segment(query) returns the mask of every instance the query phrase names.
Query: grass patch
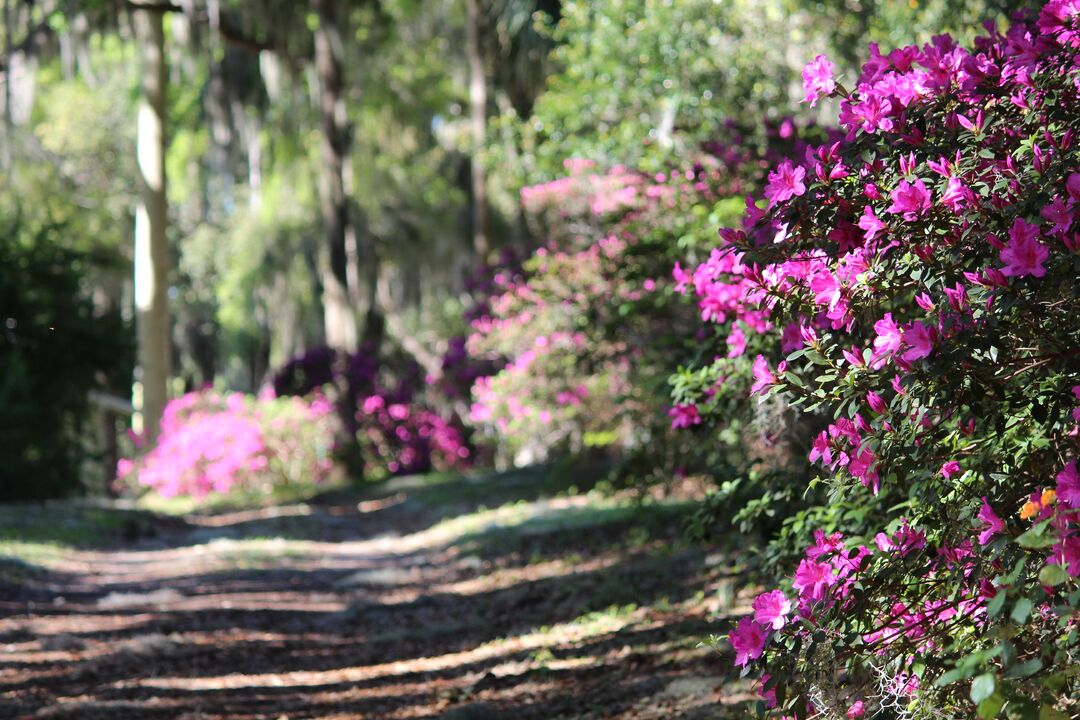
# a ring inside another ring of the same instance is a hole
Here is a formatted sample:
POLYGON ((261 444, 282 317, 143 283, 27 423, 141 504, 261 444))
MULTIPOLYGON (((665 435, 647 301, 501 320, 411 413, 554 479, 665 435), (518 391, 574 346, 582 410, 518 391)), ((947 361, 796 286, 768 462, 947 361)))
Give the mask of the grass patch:
POLYGON ((143 511, 127 508, 87 504, 74 501, 58 501, 39 504, 23 503, 0 505, 0 581, 22 583, 53 565, 71 550, 113 547, 122 542, 153 532, 158 519, 143 511))
POLYGON ((24 543, 16 541, 5 540, 0 542, 0 585, 7 584, 22 584, 44 573, 48 565, 56 559, 63 549, 56 546, 39 543, 24 543))
POLYGON ((290 540, 280 537, 251 537, 238 539, 225 538, 212 541, 202 546, 208 552, 221 559, 225 566, 238 570, 261 569, 276 567, 286 560, 296 560, 304 558, 309 554, 303 541, 290 540))
POLYGON ((14 541, 72 547, 92 547, 110 544, 137 531, 151 521, 143 514, 132 510, 81 505, 74 503, 49 503, 42 505, 15 504, 0 506, 0 541, 14 541))
POLYGON ((463 552, 483 557, 519 553, 532 557, 534 561, 575 553, 582 547, 598 549, 617 543, 621 549, 643 549, 658 537, 670 540, 681 538, 684 521, 692 510, 694 504, 683 501, 657 501, 642 503, 623 497, 601 495, 594 492, 570 500, 584 500, 565 505, 544 503, 518 503, 448 521, 458 533, 455 543, 463 552))
POLYGON ((460 514, 462 508, 492 507, 515 501, 533 501, 541 498, 574 495, 590 490, 598 485, 608 469, 605 462, 563 461, 557 463, 531 466, 504 471, 477 471, 466 473, 440 473, 392 478, 370 487, 364 494, 374 498, 384 497, 403 492, 414 502, 429 510, 442 511, 443 515, 460 514))
POLYGON ((226 494, 212 494, 202 498, 187 496, 165 497, 149 491, 138 498, 136 504, 141 509, 160 514, 179 517, 196 513, 211 514, 308 502, 316 498, 342 493, 356 492, 356 486, 345 480, 318 485, 312 484, 294 484, 276 487, 269 493, 237 488, 226 494))

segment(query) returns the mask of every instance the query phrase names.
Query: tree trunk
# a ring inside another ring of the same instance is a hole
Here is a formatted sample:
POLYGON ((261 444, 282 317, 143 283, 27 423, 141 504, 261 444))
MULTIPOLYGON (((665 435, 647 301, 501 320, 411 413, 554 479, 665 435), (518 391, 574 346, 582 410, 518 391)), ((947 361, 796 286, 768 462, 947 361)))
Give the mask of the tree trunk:
POLYGON ((353 303, 357 288, 349 280, 356 270, 348 267, 355 256, 355 248, 347 247, 347 235, 350 229, 348 202, 344 182, 344 170, 349 144, 349 132, 343 86, 343 44, 339 16, 341 3, 331 0, 312 0, 312 7, 318 18, 318 25, 314 33, 315 63, 319 84, 319 107, 322 129, 322 150, 321 203, 326 242, 319 255, 319 262, 326 341, 329 346, 352 351, 357 347, 359 335, 358 307, 353 303))
POLYGON ((11 88, 13 75, 12 28, 13 19, 11 4, 12 0, 3 0, 4 46, 4 52, 5 62, 4 67, 3 124, 2 142, 3 140, 2 154, 0 161, 5 172, 11 172, 13 161, 12 145, 13 141, 13 124, 11 107, 12 99, 12 92, 11 88))
POLYGON ((135 299, 138 339, 138 366, 133 394, 136 411, 135 430, 143 432, 149 443, 156 441, 160 427, 160 420, 167 398, 167 384, 170 371, 170 327, 167 292, 169 271, 169 256, 166 237, 167 214, 165 164, 166 71, 164 55, 163 17, 159 10, 135 9, 133 15, 141 62, 141 97, 138 114, 137 149, 139 200, 136 212, 135 237, 135 299))
POLYGON ((487 112, 487 83, 480 43, 480 15, 479 0, 465 0, 467 13, 466 24, 466 50, 470 74, 469 89, 470 93, 470 119, 472 150, 470 157, 472 194, 471 199, 472 219, 473 251, 480 260, 485 259, 490 249, 490 228, 485 171, 479 156, 485 145, 487 112))

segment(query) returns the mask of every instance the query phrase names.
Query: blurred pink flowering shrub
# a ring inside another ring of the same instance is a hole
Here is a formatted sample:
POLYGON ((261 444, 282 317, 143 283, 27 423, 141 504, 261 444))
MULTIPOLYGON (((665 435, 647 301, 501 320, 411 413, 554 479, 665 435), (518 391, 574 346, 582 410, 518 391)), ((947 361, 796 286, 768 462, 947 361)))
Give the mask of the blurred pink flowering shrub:
POLYGON ((169 402, 165 409, 158 444, 140 458, 120 460, 117 477, 144 486, 165 497, 182 495, 201 498, 211 494, 226 494, 235 490, 256 494, 268 494, 285 486, 301 487, 325 482, 333 472, 332 454, 336 424, 331 404, 319 395, 307 400, 295 397, 249 396, 238 393, 224 394, 208 389, 186 394, 169 402))
POLYGON ((670 432, 665 381, 672 368, 667 362, 677 357, 694 325, 692 309, 672 293, 665 274, 675 254, 711 236, 710 218, 729 216, 741 202, 727 203, 727 195, 743 187, 741 158, 731 167, 709 156, 685 172, 645 175, 619 166, 601 174, 587 161, 568 161, 566 177, 522 190, 522 202, 534 230, 550 240, 516 271, 494 274, 495 291, 474 318, 467 346, 470 357, 501 360, 503 369, 474 383, 470 421, 522 462, 546 457, 553 451, 579 451, 588 446, 603 445, 618 452, 645 447, 670 432))
POLYGON ((684 372, 675 383, 678 415, 717 423, 718 397, 741 397, 747 414, 762 400, 780 398, 821 425, 804 446, 824 500, 788 518, 772 550, 774 563, 794 573, 754 602, 755 614, 740 621, 729 636, 738 666, 760 668, 763 703, 795 717, 1069 718, 1080 710, 1080 492, 1076 386, 1080 377, 1080 233, 1080 3, 1053 0, 1032 20, 1019 19, 1006 33, 992 27, 967 50, 947 36, 882 55, 876 45, 849 93, 820 56, 804 72, 808 100, 838 94, 845 137, 782 163, 768 176, 766 211, 751 203, 741 228, 722 230, 720 248, 691 271, 675 268, 681 290, 697 299, 701 316, 724 342, 711 363, 684 372), (784 548, 800 540, 806 551, 789 564, 784 548))
POLYGON ((616 290, 602 272, 603 262, 619 256, 623 243, 609 237, 584 250, 572 253, 542 250, 526 263, 527 279, 514 284, 492 299, 490 314, 476 320, 467 347, 473 357, 503 357, 509 359, 498 373, 476 380, 469 420, 501 441, 506 450, 527 460, 545 459, 551 449, 582 450, 587 434, 618 433, 628 429, 620 418, 634 409, 628 404, 620 404, 617 398, 629 398, 631 389, 625 345, 614 341, 600 345, 586 335, 587 308, 593 297, 611 297, 616 290), (587 368, 580 363, 585 356, 593 360, 587 368))

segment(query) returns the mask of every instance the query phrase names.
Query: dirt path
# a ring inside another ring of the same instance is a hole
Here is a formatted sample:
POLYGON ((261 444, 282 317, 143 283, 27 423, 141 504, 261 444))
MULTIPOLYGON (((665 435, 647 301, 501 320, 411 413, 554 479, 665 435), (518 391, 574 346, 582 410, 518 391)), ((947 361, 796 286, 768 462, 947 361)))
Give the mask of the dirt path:
POLYGON ((476 510, 480 499, 499 500, 482 487, 457 488, 398 485, 367 501, 341 497, 320 503, 191 518, 189 524, 118 549, 73 550, 54 562, 49 573, 18 589, 0 589, 0 718, 399 718, 696 718, 736 716, 747 689, 723 676, 727 663, 697 642, 727 625, 715 616, 716 560, 699 548, 672 544, 678 524, 667 510, 631 518, 623 505, 598 506, 586 496, 530 497, 492 511, 476 510))

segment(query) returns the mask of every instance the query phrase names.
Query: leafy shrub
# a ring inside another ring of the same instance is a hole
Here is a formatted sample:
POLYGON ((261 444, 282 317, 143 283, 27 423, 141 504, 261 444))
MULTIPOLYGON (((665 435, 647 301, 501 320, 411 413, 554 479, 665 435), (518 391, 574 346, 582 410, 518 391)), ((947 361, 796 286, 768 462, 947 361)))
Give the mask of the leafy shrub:
POLYGON ((98 262, 95 257, 62 248, 59 238, 62 228, 46 227, 33 233, 15 224, 0 229, 0 500, 54 497, 81 490, 79 466, 93 454, 85 431, 91 417, 88 396, 91 391, 131 386, 132 349, 127 330, 117 312, 97 312, 80 278, 98 262))
POLYGON ((760 665, 764 702, 800 717, 978 717, 1063 718, 1077 713, 1080 591, 1080 480, 1077 475, 1080 364, 1077 284, 1080 244, 1074 222, 1079 195, 1080 7, 1054 0, 1032 22, 1019 20, 1005 34, 991 27, 968 51, 944 35, 927 45, 873 53, 850 93, 833 78, 829 61, 820 56, 804 72, 808 98, 838 93, 846 138, 780 164, 768 177, 766 210, 750 206, 741 230, 725 229, 718 253, 679 279, 740 360, 724 360, 678 376, 675 393, 684 413, 708 418, 721 410, 714 395, 780 399, 824 425, 805 449, 827 500, 790 517, 772 551, 781 561, 793 541, 810 545, 783 586, 760 596, 729 637, 739 665, 760 665))
POLYGON ((332 460, 335 426, 332 405, 316 395, 310 402, 296 397, 248 396, 238 393, 224 394, 208 389, 186 394, 169 402, 164 410, 158 444, 142 457, 122 460, 118 469, 119 478, 133 480, 165 497, 192 496, 199 498, 238 491, 251 495, 270 494, 283 489, 322 484, 332 475, 334 465, 332 460))

